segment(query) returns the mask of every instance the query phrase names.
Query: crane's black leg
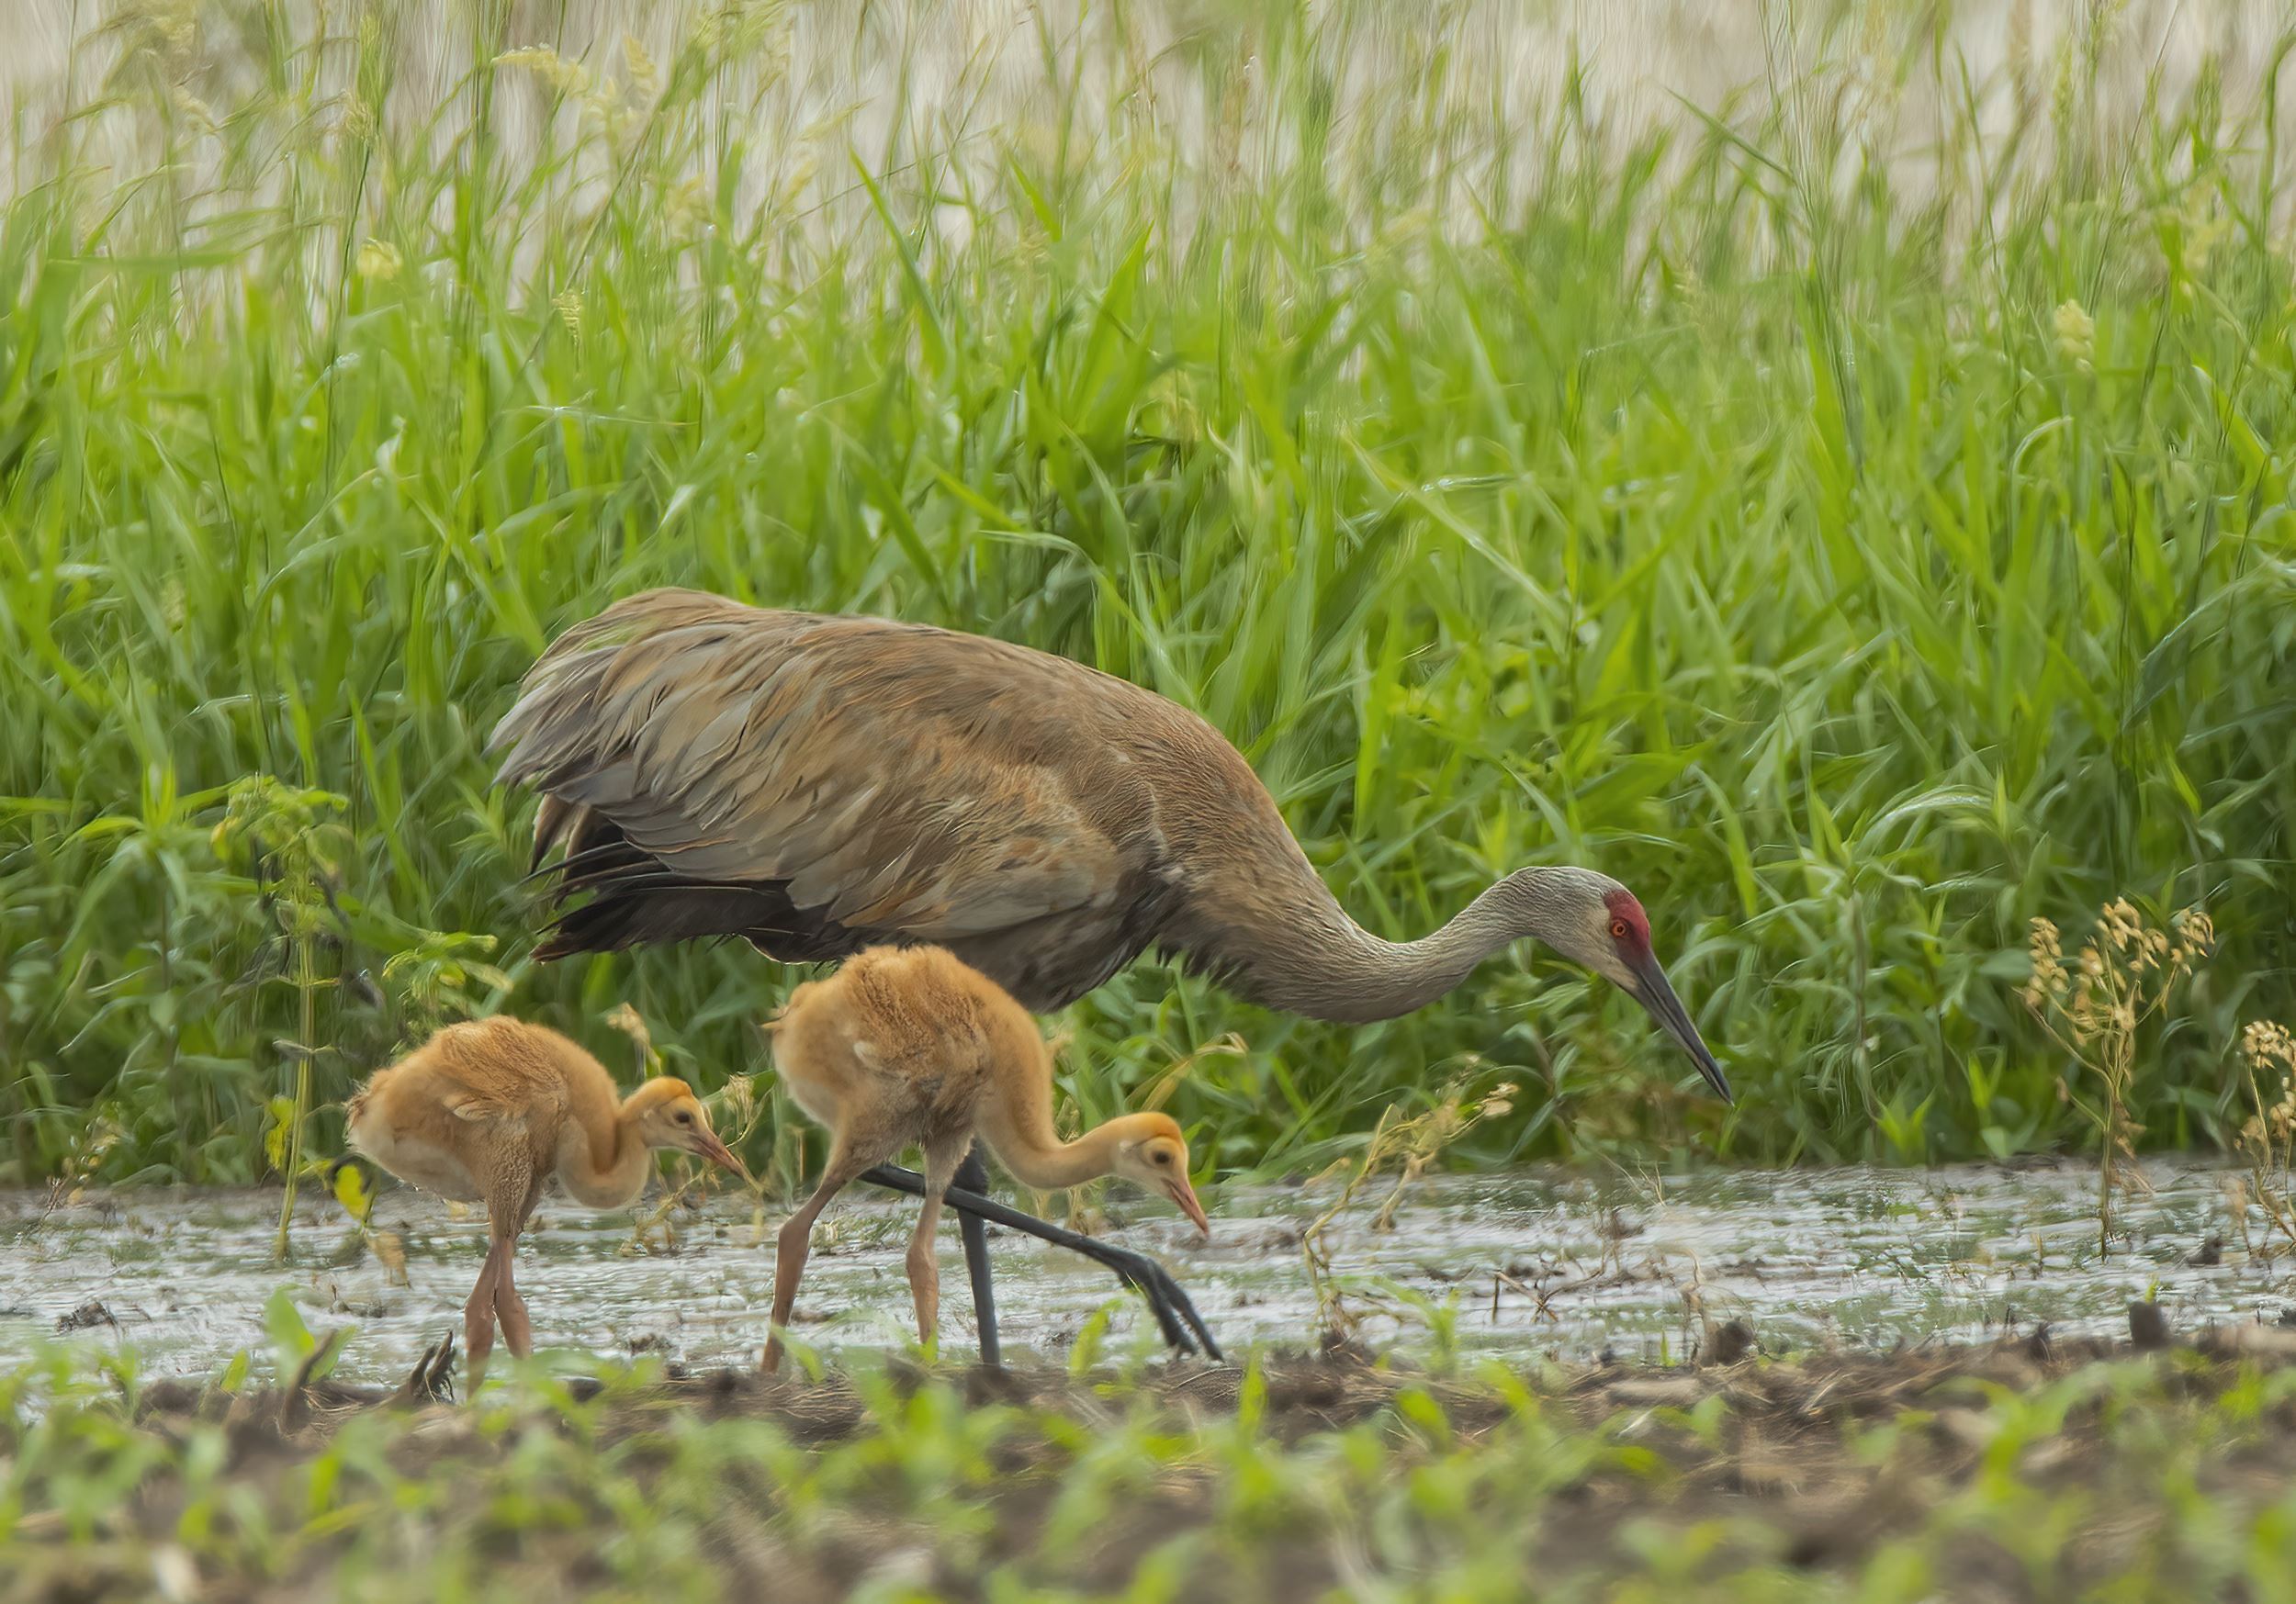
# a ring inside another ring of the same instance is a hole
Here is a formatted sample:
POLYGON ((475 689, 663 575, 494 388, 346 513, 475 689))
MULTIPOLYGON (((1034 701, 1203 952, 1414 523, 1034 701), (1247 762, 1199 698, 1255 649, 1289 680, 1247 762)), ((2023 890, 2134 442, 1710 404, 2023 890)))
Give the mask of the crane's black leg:
MULTIPOLYGON (((975 1218, 1013 1229, 1082 1254, 1104 1265, 1142 1294, 1156 1318, 1167 1344, 1184 1354, 1200 1350, 1216 1361, 1224 1357, 1185 1292, 1161 1264, 1147 1255, 1115 1246, 1030 1216, 954 1183, 944 1195, 947 1206, 959 1212, 962 1220, 975 1218)), ((923 1196, 924 1183, 917 1172, 886 1163, 860 1175, 859 1180, 916 1196, 923 1196)))
MULTIPOLYGON (((976 1316, 981 1362, 993 1368, 1001 1366, 1001 1352, 985 1233, 986 1222, 976 1213, 960 1212, 958 1221, 976 1316)), ((985 1195, 990 1183, 979 1142, 975 1142, 954 1174, 951 1188, 985 1195)))

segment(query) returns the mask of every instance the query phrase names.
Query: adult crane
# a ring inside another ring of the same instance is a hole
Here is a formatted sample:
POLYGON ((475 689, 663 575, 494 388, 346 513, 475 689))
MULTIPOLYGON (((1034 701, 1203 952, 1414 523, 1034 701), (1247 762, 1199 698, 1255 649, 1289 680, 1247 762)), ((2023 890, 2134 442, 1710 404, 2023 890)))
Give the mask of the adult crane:
MULTIPOLYGON (((704 937, 739 937, 782 963, 822 963, 881 943, 942 945, 1038 1013, 1064 1008, 1152 947, 1266 1007, 1337 1022, 1374 1021, 1414 1010, 1457 987, 1481 959, 1522 938, 1534 938, 1626 990, 1677 1042, 1725 1101, 1730 1088, 1654 957, 1646 912, 1623 884, 1582 867, 1528 867, 1503 877, 1432 936, 1394 944, 1357 926, 1316 874, 1254 769, 1208 722, 1159 695, 1069 659, 981 636, 889 620, 760 609, 691 589, 661 589, 633 595, 565 631, 535 662, 490 745, 504 754, 498 781, 538 790, 534 864, 562 849, 542 959, 704 937)), ((960 1216, 985 1363, 998 1356, 985 1219, 1085 1252, 1143 1292, 1172 1346, 1219 1351, 1184 1293, 1154 1260, 1059 1228, 990 1200, 977 1150, 946 1195, 960 1216)), ((862 1179, 921 1195, 916 1173, 886 1164, 862 1179)))

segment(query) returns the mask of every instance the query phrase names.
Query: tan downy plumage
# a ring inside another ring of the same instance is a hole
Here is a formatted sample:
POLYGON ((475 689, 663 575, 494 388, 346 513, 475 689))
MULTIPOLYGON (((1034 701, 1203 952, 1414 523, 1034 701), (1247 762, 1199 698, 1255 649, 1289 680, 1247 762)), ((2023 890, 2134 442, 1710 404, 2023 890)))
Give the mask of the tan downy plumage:
POLYGON ((355 1148, 400 1179, 453 1200, 483 1203, 489 1210, 490 1250, 465 1310, 467 1375, 475 1388, 493 1343, 496 1319, 513 1355, 531 1352, 531 1327, 512 1271, 515 1239, 554 1177, 576 1202, 599 1209, 627 1206, 643 1193, 656 1149, 686 1150, 737 1172, 738 1163, 712 1130, 705 1111, 684 1082, 668 1077, 651 1079, 623 1099, 606 1070, 578 1044, 547 1028, 501 1016, 448 1026, 407 1057, 373 1075, 348 1103, 348 1134, 355 1148))
POLYGON ((938 1275, 933 1243, 944 1191, 977 1134, 1015 1178, 1040 1190, 1060 1188, 1114 1174, 1165 1195, 1208 1235, 1210 1227, 1189 1181, 1187 1148, 1176 1122, 1161 1112, 1113 1117, 1070 1142, 1058 1138, 1052 1122, 1052 1054, 1030 1015, 1001 987, 941 948, 866 948, 827 979, 800 985, 768 1029, 777 1071, 797 1105, 832 1134, 820 1185, 780 1230, 768 1369, 776 1367, 816 1220, 831 1197, 863 1172, 917 1145, 923 1151, 926 1196, 906 1259, 921 1340, 930 1341, 937 1327, 938 1275))

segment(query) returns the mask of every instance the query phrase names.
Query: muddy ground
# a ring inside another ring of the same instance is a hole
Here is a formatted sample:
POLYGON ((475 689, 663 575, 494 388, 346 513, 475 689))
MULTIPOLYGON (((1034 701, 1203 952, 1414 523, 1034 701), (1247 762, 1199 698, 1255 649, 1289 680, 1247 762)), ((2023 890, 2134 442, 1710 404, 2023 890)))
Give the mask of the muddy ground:
POLYGON ((1555 1596, 1623 1597, 1668 1576, 1705 1596, 2021 1598, 2173 1597, 2189 1565, 2200 1597, 2271 1597, 2236 1574, 2271 1537, 2296 1457, 2296 1331, 2252 1323, 2164 1348, 2032 1335, 1986 1345, 1766 1359, 1733 1327, 1708 1333, 1707 1363, 1693 1369, 1598 1364, 1435 1375, 1347 1348, 1268 1359, 1254 1369, 1175 1363, 1129 1375, 914 1367, 769 1378, 734 1369, 490 1390, 479 1407, 426 1399, 421 1374, 395 1392, 324 1383, 238 1391, 166 1380, 111 1407, 117 1430, 152 1446, 109 1508, 24 1506, 11 1534, 0 1509, 0 1595, 11 1600, 444 1596, 447 1559, 463 1554, 467 1576, 548 1597, 658 1597, 629 1555, 661 1515, 692 1539, 652 1581, 681 1597, 1002 1598, 1120 1595, 1165 1566, 1185 1598, 1362 1597, 1370 1581, 1537 1575, 1555 1596), (2185 1550, 2193 1506, 2236 1527, 2222 1576, 2185 1550), (268 1520, 280 1542, 218 1541, 219 1527, 268 1520), (1076 1528, 1080 1485, 1097 1476, 1115 1488, 1076 1528))

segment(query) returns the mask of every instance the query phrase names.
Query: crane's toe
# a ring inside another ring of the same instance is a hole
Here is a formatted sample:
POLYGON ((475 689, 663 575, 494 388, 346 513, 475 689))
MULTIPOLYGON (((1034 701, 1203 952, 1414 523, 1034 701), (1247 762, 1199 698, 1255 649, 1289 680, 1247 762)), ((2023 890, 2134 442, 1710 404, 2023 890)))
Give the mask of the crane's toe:
POLYGON ((1186 1292, 1163 1265, 1150 1256, 1097 1241, 1090 1247, 1077 1250, 1098 1261, 1140 1292, 1154 1313, 1168 1345, 1185 1355, 1200 1351, 1213 1361, 1224 1362, 1224 1356, 1186 1292))

